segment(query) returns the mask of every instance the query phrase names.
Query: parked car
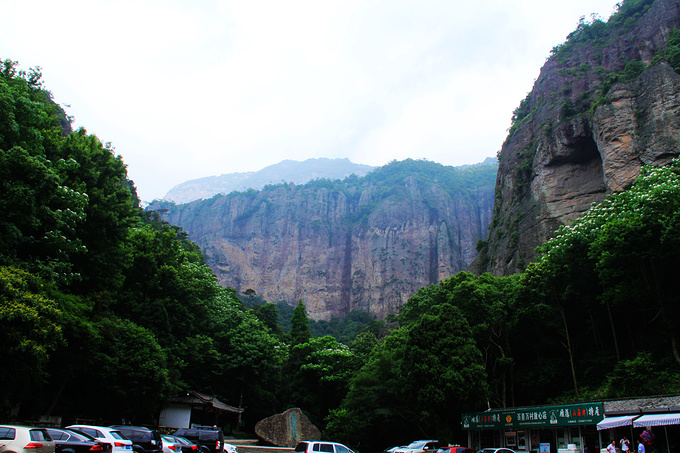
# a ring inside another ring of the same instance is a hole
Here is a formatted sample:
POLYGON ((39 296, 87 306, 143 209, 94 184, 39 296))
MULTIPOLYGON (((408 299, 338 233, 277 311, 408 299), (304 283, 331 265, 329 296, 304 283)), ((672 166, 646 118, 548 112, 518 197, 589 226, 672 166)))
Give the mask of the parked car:
POLYGON ((383 450, 383 453, 393 453, 395 450, 405 448, 407 447, 403 445, 401 446, 397 446, 393 447, 383 450))
POLYGON ((312 453, 316 452, 331 453, 355 453, 346 446, 342 444, 334 442, 314 441, 303 441, 298 443, 294 450, 295 453, 312 453))
POLYGON ((479 452, 477 453, 516 453, 514 450, 506 448, 486 448, 479 450, 479 452))
POLYGON ((55 453, 55 444, 46 429, 42 428, 14 425, 0 425, 0 452, 29 453, 55 453))
POLYGON ((133 445, 133 450, 137 453, 163 453, 162 439, 159 431, 142 426, 124 425, 112 425, 108 428, 116 429, 122 433, 126 438, 132 441, 133 445))
POLYGON ((238 453, 238 450, 236 446, 232 444, 225 441, 223 447, 224 452, 227 453, 238 453))
POLYGON ((166 435, 161 435, 162 444, 163 452, 166 453, 182 453, 181 444, 174 436, 166 435))
POLYGON ((392 453, 434 453, 439 449, 438 440, 419 440, 411 443, 404 447, 395 448, 392 453))
POLYGON ((200 446, 206 447, 210 451, 206 453, 222 453, 224 448, 224 434, 220 429, 198 428, 180 428, 173 433, 173 435, 183 437, 195 443, 200 446))
MULTIPOLYGON (((168 435, 170 437, 176 440, 180 444, 182 453, 201 453, 202 449, 198 444, 192 442, 185 438, 180 436, 168 435)), ((209 448, 203 447, 205 453, 207 453, 209 448)))
POLYGON ((112 449, 111 453, 130 453, 132 450, 132 441, 126 438, 119 430, 107 427, 92 425, 71 425, 66 428, 86 434, 110 445, 112 449))
POLYGON ((65 428, 45 428, 55 443, 55 453, 111 453, 112 447, 110 444, 96 439, 86 434, 65 428))
POLYGON ((452 446, 440 447, 437 453, 475 453, 475 450, 471 449, 471 448, 456 445, 452 446))

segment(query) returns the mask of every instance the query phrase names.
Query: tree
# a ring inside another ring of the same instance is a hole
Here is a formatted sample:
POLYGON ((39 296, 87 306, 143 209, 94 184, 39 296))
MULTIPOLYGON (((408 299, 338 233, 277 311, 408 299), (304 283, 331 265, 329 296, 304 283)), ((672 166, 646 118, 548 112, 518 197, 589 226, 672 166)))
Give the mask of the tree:
POLYGON ((142 424, 153 424, 162 402, 174 391, 169 380, 166 355, 150 331, 128 320, 110 317, 97 321, 97 336, 91 340, 95 342, 96 352, 90 361, 89 388, 83 389, 85 395, 98 395, 96 407, 88 409, 103 418, 124 418, 142 424))
POLYGON ((120 156, 115 156, 113 148, 109 145, 103 145, 96 136, 89 135, 81 128, 64 139, 52 158, 77 163, 63 168, 63 184, 68 187, 87 197, 84 221, 79 223, 76 230, 79 239, 87 249, 88 253, 74 256, 72 260, 77 271, 81 276, 81 281, 73 288, 82 294, 106 288, 110 291, 119 288, 123 282, 122 269, 131 258, 124 244, 130 227, 134 226, 139 220, 133 202, 134 198, 128 183, 126 167, 120 156))
POLYGON ((423 435, 449 442, 454 442, 454 427, 460 412, 469 407, 482 407, 487 400, 487 390, 486 375, 481 354, 476 345, 467 322, 461 310, 449 304, 442 304, 434 306, 415 323, 408 328, 408 336, 400 372, 404 383, 404 388, 417 414, 413 421, 418 429, 423 435))
POLYGON ((412 420, 415 416, 414 410, 406 396, 401 373, 403 357, 406 351, 407 329, 401 328, 393 331, 376 345, 367 362, 353 377, 347 394, 338 408, 330 411, 324 435, 335 438, 350 445, 360 445, 368 451, 380 451, 390 445, 408 442, 413 431, 412 420))
POLYGON ((309 326, 309 321, 304 304, 300 299, 298 304, 294 310, 291 320, 291 329, 290 333, 292 346, 307 342, 311 336, 309 326))
POLYGON ((339 342, 330 336, 310 338, 308 342, 292 346, 291 357, 299 357, 300 363, 298 368, 291 377, 294 384, 292 389, 291 400, 297 406, 304 408, 313 423, 322 428, 324 420, 330 409, 336 408, 342 400, 348 389, 350 378, 359 367, 361 363, 349 347, 339 342))
POLYGON ((85 207, 87 200, 83 194, 62 185, 63 181, 57 167, 67 163, 55 164, 48 161, 42 156, 36 156, 17 146, 7 150, 0 149, 0 221, 0 233, 3 239, 0 243, 0 263, 16 265, 24 268, 48 280, 66 283, 73 280, 71 259, 86 251, 77 235, 76 230, 85 217, 85 207))
POLYGON ((61 325, 62 314, 55 302, 45 297, 42 281, 25 271, 12 267, 0 266, 0 345, 2 352, 2 367, 0 367, 0 377, 3 384, 0 390, 0 407, 5 415, 10 407, 20 406, 24 398, 41 385, 46 377, 46 370, 51 354, 62 345, 63 339, 61 325))

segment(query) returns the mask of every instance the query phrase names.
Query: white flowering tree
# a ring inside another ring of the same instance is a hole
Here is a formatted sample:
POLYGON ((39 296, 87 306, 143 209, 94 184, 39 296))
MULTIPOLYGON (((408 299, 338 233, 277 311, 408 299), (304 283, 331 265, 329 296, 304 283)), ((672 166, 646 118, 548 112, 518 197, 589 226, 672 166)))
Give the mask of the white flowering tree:
POLYGON ((676 362, 680 364, 676 335, 680 317, 679 296, 674 284, 674 275, 680 267, 680 163, 677 159, 667 166, 643 168, 639 177, 629 190, 612 195, 591 209, 571 225, 561 227, 553 238, 542 247, 543 254, 539 262, 530 265, 522 279, 525 291, 538 305, 559 316, 553 318, 554 327, 561 332, 562 343, 569 357, 575 393, 579 393, 576 365, 579 349, 590 348, 597 350, 611 349, 618 362, 628 356, 636 349, 667 347, 676 362))

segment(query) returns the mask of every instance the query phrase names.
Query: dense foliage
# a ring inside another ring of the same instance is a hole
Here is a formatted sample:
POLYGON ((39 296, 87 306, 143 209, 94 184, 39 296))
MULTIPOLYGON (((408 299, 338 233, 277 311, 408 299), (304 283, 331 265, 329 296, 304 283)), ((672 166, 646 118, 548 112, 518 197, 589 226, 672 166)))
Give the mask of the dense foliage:
POLYGON ((149 424, 157 423, 159 408, 170 395, 191 389, 213 394, 232 404, 247 404, 254 418, 284 403, 274 392, 286 353, 282 343, 251 311, 245 309, 234 292, 218 286, 199 249, 181 231, 162 222, 156 214, 143 212, 122 160, 113 149, 82 129, 71 133, 68 119, 42 86, 39 69, 20 71, 16 62, 4 60, 0 74, 0 236, 0 344, 2 351, 0 415, 30 419, 40 415, 84 416, 98 420, 117 421, 123 418, 149 424))

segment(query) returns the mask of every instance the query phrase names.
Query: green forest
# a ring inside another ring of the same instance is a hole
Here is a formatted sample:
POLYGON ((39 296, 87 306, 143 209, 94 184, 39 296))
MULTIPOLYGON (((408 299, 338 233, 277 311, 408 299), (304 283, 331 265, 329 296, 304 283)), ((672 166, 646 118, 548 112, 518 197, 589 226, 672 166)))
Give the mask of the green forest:
MULTIPOLYGON (((200 250, 181 229, 165 223, 157 212, 143 210, 125 165, 113 146, 82 129, 71 131, 70 120, 42 84, 40 68, 21 70, 18 61, 0 61, 0 345, 0 421, 31 421, 42 415, 60 415, 65 421, 82 418, 108 423, 124 419, 153 426, 166 399, 188 389, 214 395, 224 402, 246 408, 242 425, 222 427, 227 434, 252 438, 255 422, 291 407, 300 407, 328 439, 340 441, 362 452, 373 452, 418 438, 437 438, 441 443, 462 442, 459 413, 494 408, 659 394, 680 393, 680 296, 673 282, 680 265, 680 159, 665 167, 644 167, 632 188, 607 198, 542 246, 540 258, 519 274, 502 277, 461 272, 439 283, 419 289, 400 310, 381 321, 361 312, 325 323, 311 323, 301 302, 294 307, 263 301, 253 292, 244 295, 218 285, 200 250)), ((366 177, 378 178, 392 170, 387 168, 366 177)), ((674 47, 669 47, 665 59, 677 58, 674 47)))

